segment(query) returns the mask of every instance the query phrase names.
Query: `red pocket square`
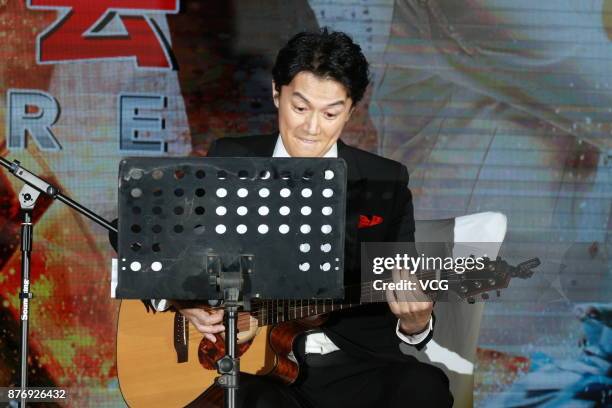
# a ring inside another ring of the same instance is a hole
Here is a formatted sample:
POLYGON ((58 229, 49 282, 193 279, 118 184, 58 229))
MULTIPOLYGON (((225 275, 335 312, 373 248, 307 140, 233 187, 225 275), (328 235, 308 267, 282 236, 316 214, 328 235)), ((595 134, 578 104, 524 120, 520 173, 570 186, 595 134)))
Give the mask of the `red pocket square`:
POLYGON ((366 216, 360 214, 359 219, 358 228, 365 228, 374 226, 382 223, 383 222, 383 218, 379 216, 375 215, 372 216, 371 219, 366 216))

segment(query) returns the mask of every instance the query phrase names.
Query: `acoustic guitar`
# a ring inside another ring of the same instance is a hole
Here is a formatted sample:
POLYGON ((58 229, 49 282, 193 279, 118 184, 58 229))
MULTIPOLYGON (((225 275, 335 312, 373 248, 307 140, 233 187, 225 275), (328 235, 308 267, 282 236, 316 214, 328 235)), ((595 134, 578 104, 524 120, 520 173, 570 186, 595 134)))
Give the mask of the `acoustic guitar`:
MULTIPOLYGON (((215 364, 225 354, 223 337, 218 335, 215 344, 202 336, 179 312, 148 313, 140 300, 123 300, 120 307, 117 332, 117 366, 120 389, 127 404, 131 407, 160 407, 167 408, 191 406, 210 408, 221 408, 223 404, 223 390, 214 383, 218 375, 215 364)), ((361 305, 329 300, 307 300, 267 301, 252 302, 252 312, 240 312, 238 320, 238 345, 241 372, 259 375, 268 375, 288 384, 296 380, 299 373, 299 364, 293 356, 294 341, 301 334, 322 323, 327 313, 361 305)), ((469 278, 457 275, 454 271, 435 271, 437 279, 449 279, 448 290, 473 303, 475 296, 481 294, 484 299, 488 298, 487 292, 505 289, 512 278, 526 279, 534 273, 530 270, 541 264, 537 258, 522 263, 514 268, 501 259, 491 261, 485 258, 484 270, 470 272, 469 278)))

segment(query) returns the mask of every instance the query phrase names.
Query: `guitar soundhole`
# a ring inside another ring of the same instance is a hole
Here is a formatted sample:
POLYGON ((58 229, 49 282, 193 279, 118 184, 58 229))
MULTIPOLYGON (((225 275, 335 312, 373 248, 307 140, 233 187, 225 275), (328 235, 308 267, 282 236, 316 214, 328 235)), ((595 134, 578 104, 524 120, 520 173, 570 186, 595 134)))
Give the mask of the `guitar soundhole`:
MULTIPOLYGON (((205 369, 216 370, 216 362, 222 358, 225 354, 225 339, 218 334, 216 334, 216 342, 214 343, 206 338, 203 338, 199 345, 198 352, 198 356, 200 363, 205 369)), ((238 355, 240 356, 245 353, 252 343, 250 341, 238 345, 238 355)))

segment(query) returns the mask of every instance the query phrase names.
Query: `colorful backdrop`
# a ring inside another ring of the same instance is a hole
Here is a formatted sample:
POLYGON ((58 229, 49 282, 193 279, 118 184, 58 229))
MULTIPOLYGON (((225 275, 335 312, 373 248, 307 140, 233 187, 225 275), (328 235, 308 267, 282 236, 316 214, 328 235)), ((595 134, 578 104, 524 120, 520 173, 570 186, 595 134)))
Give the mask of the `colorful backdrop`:
MULTIPOLYGON (((0 152, 58 185, 64 193, 108 219, 117 217, 116 176, 120 158, 132 155, 204 155, 211 141, 219 137, 268 133, 275 129, 275 110, 271 100, 270 69, 277 50, 294 32, 326 26, 349 33, 361 46, 372 64, 373 84, 342 138, 348 143, 401 161, 409 167, 417 219, 441 218, 491 210, 504 212, 508 218, 507 243, 553 243, 562 249, 557 268, 544 275, 550 284, 537 303, 487 306, 482 325, 476 375, 475 404, 484 407, 534 402, 543 373, 557 386, 538 402, 572 401, 581 389, 599 389, 589 401, 609 394, 610 334, 610 269, 612 193, 612 0, 552 0, 540 3, 526 0, 288 0, 197 1, 193 0, 0 0, 0 152), (598 284, 580 292, 581 282, 594 279, 598 284), (584 360, 589 345, 600 360, 584 360), (586 372, 598 374, 592 387, 586 372)), ((71 406, 122 406, 114 362, 117 302, 109 297, 111 249, 104 230, 60 204, 41 199, 36 207, 31 310, 31 383, 79 387, 71 406)), ((0 178, 0 385, 18 383, 19 206, 17 196, 22 184, 2 170, 0 178)))

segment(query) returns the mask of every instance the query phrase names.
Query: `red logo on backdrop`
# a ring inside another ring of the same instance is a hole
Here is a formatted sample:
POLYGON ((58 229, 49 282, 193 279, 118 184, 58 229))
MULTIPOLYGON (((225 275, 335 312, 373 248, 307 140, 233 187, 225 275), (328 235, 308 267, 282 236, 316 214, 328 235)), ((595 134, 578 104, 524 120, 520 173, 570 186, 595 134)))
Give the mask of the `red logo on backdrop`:
POLYGON ((28 0, 28 7, 32 9, 45 10, 56 9, 60 14, 59 18, 37 37, 37 62, 41 64, 52 64, 82 60, 133 59, 139 68, 160 69, 175 69, 174 59, 169 44, 158 24, 151 16, 155 14, 161 15, 179 13, 179 0, 28 0))

